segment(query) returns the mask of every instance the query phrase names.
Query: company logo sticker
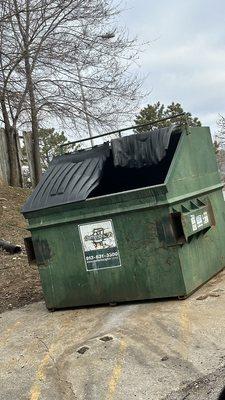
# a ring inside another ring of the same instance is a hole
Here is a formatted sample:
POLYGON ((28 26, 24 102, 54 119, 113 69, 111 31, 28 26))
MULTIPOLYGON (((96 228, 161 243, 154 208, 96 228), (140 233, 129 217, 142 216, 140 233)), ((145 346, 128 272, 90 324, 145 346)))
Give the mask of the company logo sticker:
POLYGON ((83 250, 86 267, 87 271, 109 268, 121 267, 120 257, 116 239, 114 230, 112 220, 106 220, 104 221, 84 224, 79 226, 79 231, 83 250))

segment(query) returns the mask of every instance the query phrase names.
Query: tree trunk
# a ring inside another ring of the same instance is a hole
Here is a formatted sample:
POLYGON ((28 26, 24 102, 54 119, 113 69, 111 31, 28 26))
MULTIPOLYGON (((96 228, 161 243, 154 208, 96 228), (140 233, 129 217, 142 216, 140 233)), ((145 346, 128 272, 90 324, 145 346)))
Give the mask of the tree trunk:
POLYGON ((4 130, 6 143, 6 147, 8 156, 8 160, 7 161, 9 165, 9 176, 6 182, 12 186, 18 187, 22 187, 22 175, 20 162, 19 157, 17 138, 17 134, 16 129, 13 128, 10 124, 6 107, 5 106, 4 100, 2 100, 1 103, 2 111, 4 122, 4 130))
POLYGON ((7 143, 4 129, 0 129, 0 185, 4 183, 10 184, 10 169, 8 152, 7 143))
POLYGON ((83 107, 85 115, 88 131, 88 132, 90 139, 91 145, 93 148, 94 144, 94 140, 92 138, 92 132, 90 120, 89 113, 88 115, 87 103, 84 90, 83 85, 82 79, 79 67, 77 65, 77 70, 79 82, 81 93, 82 100, 83 104, 83 107))
POLYGON ((34 162, 32 155, 32 140, 31 135, 29 132, 25 132, 23 133, 25 150, 27 157, 28 166, 30 174, 30 178, 32 187, 36 187, 35 186, 34 169, 35 171, 33 160, 34 162))
POLYGON ((32 160, 31 164, 33 168, 32 174, 33 178, 33 186, 36 186, 40 180, 42 173, 41 167, 40 152, 39 145, 38 124, 37 111, 34 90, 32 76, 29 59, 28 56, 25 60, 25 66, 28 85, 28 93, 30 102, 31 112, 31 124, 32 128, 31 135, 31 152, 32 160))
POLYGON ((22 175, 21 166, 19 158, 19 153, 17 140, 17 134, 16 130, 12 127, 10 125, 9 130, 9 132, 6 131, 6 137, 8 137, 8 150, 10 165, 10 185, 13 186, 17 187, 21 187, 23 186, 22 175))

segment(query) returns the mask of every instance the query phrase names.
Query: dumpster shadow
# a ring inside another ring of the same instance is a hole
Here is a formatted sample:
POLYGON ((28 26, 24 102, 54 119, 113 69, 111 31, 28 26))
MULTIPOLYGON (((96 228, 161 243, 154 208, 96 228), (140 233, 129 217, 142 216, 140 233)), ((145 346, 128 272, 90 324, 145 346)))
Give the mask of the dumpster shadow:
POLYGON ((165 303, 169 301, 170 302, 175 302, 179 300, 184 300, 191 296, 192 295, 190 295, 185 298, 180 298, 176 297, 172 298, 171 297, 158 299, 135 300, 131 301, 126 301, 110 303, 105 303, 88 305, 73 307, 66 307, 54 309, 49 309, 50 312, 72 310, 92 309, 95 308, 111 308, 124 307, 134 305, 146 304, 165 303))

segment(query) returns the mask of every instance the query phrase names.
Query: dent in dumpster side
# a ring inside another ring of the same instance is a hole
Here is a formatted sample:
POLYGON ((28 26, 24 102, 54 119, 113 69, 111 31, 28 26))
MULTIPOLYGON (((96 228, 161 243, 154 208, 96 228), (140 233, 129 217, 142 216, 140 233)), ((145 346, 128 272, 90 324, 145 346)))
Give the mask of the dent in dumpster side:
POLYGON ((47 265, 50 260, 51 260, 52 254, 48 241, 45 239, 35 238, 34 240, 33 238, 33 243, 36 259, 37 264, 40 265, 47 265))

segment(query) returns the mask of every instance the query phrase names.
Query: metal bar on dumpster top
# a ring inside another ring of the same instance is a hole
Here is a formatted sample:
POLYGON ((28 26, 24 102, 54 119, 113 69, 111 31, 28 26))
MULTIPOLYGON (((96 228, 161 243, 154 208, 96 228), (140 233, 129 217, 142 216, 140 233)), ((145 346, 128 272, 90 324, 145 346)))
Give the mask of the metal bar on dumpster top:
POLYGON ((179 114, 172 116, 171 116, 164 118, 151 122, 133 126, 125 128, 120 129, 106 133, 94 136, 87 138, 79 139, 75 141, 62 144, 61 146, 60 144, 60 148, 71 145, 76 144, 81 142, 90 141, 91 139, 95 139, 106 136, 114 134, 119 133, 119 136, 121 136, 121 132, 142 127, 149 126, 168 120, 174 119, 181 116, 185 115, 185 112, 179 114))

